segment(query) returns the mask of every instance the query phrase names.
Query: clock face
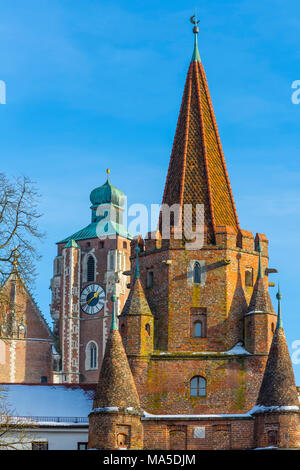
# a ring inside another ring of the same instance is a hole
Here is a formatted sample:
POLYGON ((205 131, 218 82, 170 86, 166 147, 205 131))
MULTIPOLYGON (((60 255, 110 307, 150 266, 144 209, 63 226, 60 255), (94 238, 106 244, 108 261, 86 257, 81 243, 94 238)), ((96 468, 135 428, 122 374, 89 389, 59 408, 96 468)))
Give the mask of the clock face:
POLYGON ((103 288, 98 284, 90 284, 83 289, 81 293, 80 300, 81 307, 83 311, 87 314, 92 315, 96 314, 101 311, 104 305, 105 297, 105 292, 103 288))

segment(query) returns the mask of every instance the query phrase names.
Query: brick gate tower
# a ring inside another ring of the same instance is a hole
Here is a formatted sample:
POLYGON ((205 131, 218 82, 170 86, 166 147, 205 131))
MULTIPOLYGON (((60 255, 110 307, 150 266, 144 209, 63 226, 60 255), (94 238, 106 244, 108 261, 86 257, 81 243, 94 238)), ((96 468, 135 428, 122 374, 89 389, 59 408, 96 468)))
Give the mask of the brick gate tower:
MULTIPOLYGON (((268 240, 262 233, 254 235, 240 227, 207 83, 197 44, 198 25, 193 16, 195 40, 194 50, 188 72, 166 181, 158 232, 132 241, 131 246, 132 273, 136 264, 130 292, 119 320, 119 328, 139 396, 141 407, 146 411, 142 421, 144 425, 144 449, 222 449, 254 448, 254 417, 250 411, 256 403, 275 330, 276 316, 270 300, 268 274, 275 271, 268 268, 268 240), (180 238, 181 229, 187 225, 190 229, 180 238), (192 240, 192 235, 197 238, 197 245, 192 240), (170 225, 170 236, 165 235, 170 225)), ((300 445, 297 435, 292 445, 300 445)), ((296 403, 295 417, 300 409, 296 403)))
POLYGON ((131 285, 129 294, 119 319, 119 325, 113 321, 99 380, 94 406, 90 415, 89 448, 113 449, 124 448, 200 450, 209 449, 247 449, 272 447, 289 448, 300 448, 300 409, 292 367, 281 321, 280 307, 277 318, 269 296, 268 274, 275 271, 268 268, 268 241, 264 235, 251 233, 240 228, 207 84, 197 45, 198 28, 196 18, 191 17, 194 24, 195 46, 186 81, 163 198, 158 233, 131 241, 131 285), (179 237, 181 225, 189 224, 189 230, 179 237), (191 235, 198 240, 195 245, 191 235), (169 227, 170 236, 165 235, 169 227), (139 429, 139 419, 143 426, 139 429))
POLYGON ((139 289, 136 282, 132 282, 132 288, 120 318, 120 330, 140 396, 142 406, 151 413, 186 413, 190 414, 213 413, 242 413, 252 408, 255 403, 276 324, 276 318, 268 292, 268 241, 264 234, 254 234, 240 228, 205 73, 200 57, 197 44, 198 27, 194 26, 195 45, 186 80, 162 202, 172 208, 176 203, 183 220, 182 227, 190 220, 193 231, 202 230, 202 246, 194 245, 184 235, 178 239, 178 218, 169 213, 171 226, 170 237, 164 238, 165 214, 161 211, 159 229, 154 240, 153 234, 144 240, 134 240, 131 244, 133 258, 138 243, 140 249, 139 260, 139 289), (142 289, 153 316, 154 328, 148 323, 147 328, 129 328, 133 321, 128 313, 133 309, 137 315, 137 299, 142 289), (133 348, 132 344, 143 344, 145 335, 152 337, 151 348, 133 348), (196 205, 202 209, 204 229, 197 227, 196 205), (193 210, 189 216, 185 206, 192 206, 193 210))
POLYGON ((114 284, 116 284, 118 299, 116 310, 120 313, 129 292, 127 286, 128 278, 122 273, 129 269, 130 242, 132 238, 123 224, 123 215, 125 200, 125 194, 113 186, 109 180, 109 170, 107 170, 107 181, 101 186, 93 190, 90 195, 91 207, 91 223, 86 227, 58 243, 57 255, 54 261, 54 273, 51 283, 52 296, 51 313, 54 323, 54 332, 58 339, 58 346, 61 356, 61 370, 59 376, 59 381, 72 383, 85 382, 97 382, 103 356, 111 318, 112 308, 111 295, 114 284))

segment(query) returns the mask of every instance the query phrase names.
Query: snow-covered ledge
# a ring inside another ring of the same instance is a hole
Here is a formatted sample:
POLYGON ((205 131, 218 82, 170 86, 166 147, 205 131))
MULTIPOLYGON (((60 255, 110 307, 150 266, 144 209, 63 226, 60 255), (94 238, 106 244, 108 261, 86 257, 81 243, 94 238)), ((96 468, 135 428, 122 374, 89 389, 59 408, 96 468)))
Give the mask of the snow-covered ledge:
POLYGON ((234 347, 227 351, 195 351, 191 353, 192 352, 184 351, 167 351, 159 352, 158 355, 167 357, 170 356, 170 357, 176 355, 176 353, 180 356, 185 355, 183 354, 190 355, 207 356, 207 355, 211 356, 236 355, 240 356, 245 355, 251 355, 251 353, 247 351, 244 347, 242 342, 240 340, 234 347))
POLYGON ((148 413, 145 410, 142 420, 192 420, 223 419, 221 420, 228 419, 254 419, 250 413, 236 414, 206 414, 194 415, 190 414, 162 415, 155 415, 148 413))
POLYGON ((272 412, 279 412, 277 413, 286 412, 298 412, 300 411, 300 407, 296 405, 290 406, 268 406, 256 405, 250 410, 249 414, 252 415, 263 413, 272 412))

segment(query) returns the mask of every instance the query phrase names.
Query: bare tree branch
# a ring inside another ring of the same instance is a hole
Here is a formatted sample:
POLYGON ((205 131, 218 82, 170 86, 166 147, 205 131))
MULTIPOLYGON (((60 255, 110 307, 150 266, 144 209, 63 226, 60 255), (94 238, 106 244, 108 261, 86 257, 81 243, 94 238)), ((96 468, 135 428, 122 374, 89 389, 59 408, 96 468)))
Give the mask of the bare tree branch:
POLYGON ((38 211, 38 203, 39 195, 32 181, 26 177, 19 177, 11 181, 2 173, 0 173, 0 288, 5 283, 12 270, 17 261, 19 273, 24 280, 30 285, 33 283, 35 276, 35 263, 39 258, 36 242, 44 237, 44 234, 39 231, 38 225, 38 221, 41 215, 38 211))
POLYGON ((13 410, 11 410, 7 402, 7 391, 3 385, 0 390, 1 395, 0 398, 0 450, 20 450, 28 447, 28 444, 33 440, 32 428, 35 428, 34 423, 30 420, 21 418, 15 415, 13 410))

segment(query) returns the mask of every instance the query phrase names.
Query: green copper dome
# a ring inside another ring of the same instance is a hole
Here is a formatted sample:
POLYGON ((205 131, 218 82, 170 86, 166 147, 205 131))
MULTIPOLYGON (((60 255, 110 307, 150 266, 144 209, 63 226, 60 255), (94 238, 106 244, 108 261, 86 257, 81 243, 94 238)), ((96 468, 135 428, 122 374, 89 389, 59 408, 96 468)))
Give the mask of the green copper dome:
POLYGON ((90 195, 90 200, 93 206, 98 206, 102 204, 112 204, 116 206, 123 207, 125 200, 125 194, 120 190, 115 187, 107 180, 105 184, 93 190, 90 195))

